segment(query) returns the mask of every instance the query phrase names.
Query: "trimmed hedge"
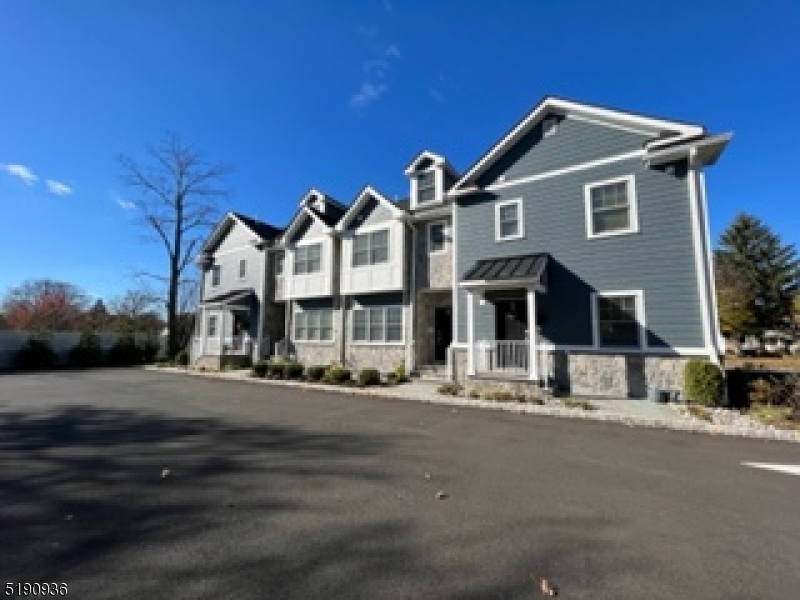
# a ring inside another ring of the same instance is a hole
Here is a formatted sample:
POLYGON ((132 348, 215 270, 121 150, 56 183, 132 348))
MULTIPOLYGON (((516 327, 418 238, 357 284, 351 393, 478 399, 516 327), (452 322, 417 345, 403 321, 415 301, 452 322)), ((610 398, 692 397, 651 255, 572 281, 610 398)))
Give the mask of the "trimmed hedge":
POLYGON ((251 366, 251 376, 256 377, 262 378, 266 377, 269 364, 267 361, 260 361, 251 366))
POLYGON ((324 373, 323 380, 327 383, 337 383, 337 384, 349 382, 351 379, 351 370, 340 367, 331 367, 324 373))
POLYGON ((715 406, 721 404, 724 388, 724 379, 722 371, 715 365, 705 360, 697 359, 690 359, 687 363, 684 370, 684 390, 688 400, 707 406, 715 406))
POLYGON ((80 368, 94 367, 102 364, 105 358, 105 354, 97 336, 90 332, 84 332, 76 345, 71 348, 68 354, 68 363, 71 367, 80 368))
POLYGON ((322 365, 315 365, 307 368, 306 373, 307 379, 311 381, 321 381, 325 374, 327 367, 322 365))
POLYGON ((283 364, 283 377, 288 380, 297 380, 302 379, 305 370, 303 365, 304 364, 293 362, 283 364))
POLYGON ((176 364, 183 367, 187 367, 189 364, 189 353, 185 350, 180 350, 176 355, 175 360, 176 364))
POLYGON ((108 364, 114 366, 129 366, 139 364, 143 358, 141 349, 137 346, 133 337, 127 336, 123 336, 118 339, 108 352, 107 359, 108 364))
POLYGON ((358 384, 365 386, 373 386, 381 384, 381 378, 380 374, 378 370, 373 368, 368 368, 360 371, 358 375, 358 384))
POLYGON ((13 364, 15 369, 22 370, 32 370, 49 369, 54 367, 56 363, 56 355, 49 342, 45 339, 29 338, 25 344, 18 349, 13 358, 13 364))

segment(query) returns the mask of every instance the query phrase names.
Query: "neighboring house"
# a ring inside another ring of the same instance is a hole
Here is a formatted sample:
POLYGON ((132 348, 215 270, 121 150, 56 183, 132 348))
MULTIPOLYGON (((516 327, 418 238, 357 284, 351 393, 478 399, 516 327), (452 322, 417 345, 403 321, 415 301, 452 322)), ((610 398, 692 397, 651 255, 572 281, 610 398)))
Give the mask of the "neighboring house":
POLYGON ((192 365, 218 369, 226 365, 243 364, 269 354, 270 343, 283 337, 283 307, 275 302, 274 280, 267 278, 269 250, 283 232, 270 225, 237 213, 229 212, 222 218, 202 247, 196 261, 201 271, 200 297, 193 341, 190 350, 192 365))
POLYGON ((572 393, 642 397, 648 387, 680 389, 683 365, 689 356, 702 356, 718 363, 721 343, 714 294, 703 169, 716 161, 731 135, 709 136, 701 126, 645 116, 547 97, 496 143, 461 177, 448 194, 455 199, 457 297, 453 364, 456 378, 478 385, 487 377, 556 385, 572 393))
MULTIPOLYGON (((502 386, 517 390, 557 386, 577 395, 644 396, 648 387, 680 389, 683 365, 690 356, 702 356, 718 363, 721 347, 712 270, 703 169, 714 164, 732 135, 709 136, 702 126, 546 97, 461 175, 443 156, 424 150, 404 170, 409 182, 409 198, 394 202, 367 185, 347 208, 316 189, 308 192, 282 235, 261 235, 263 277, 273 290, 265 306, 280 306, 273 331, 287 334, 284 344, 252 354, 266 357, 273 349, 295 356, 307 365, 339 362, 357 370, 371 366, 387 372, 403 362, 410 372, 436 370, 473 388, 502 386)), ((217 246, 229 235, 214 231, 203 256, 222 255, 217 246)), ((204 310, 217 306, 204 301, 204 310)))

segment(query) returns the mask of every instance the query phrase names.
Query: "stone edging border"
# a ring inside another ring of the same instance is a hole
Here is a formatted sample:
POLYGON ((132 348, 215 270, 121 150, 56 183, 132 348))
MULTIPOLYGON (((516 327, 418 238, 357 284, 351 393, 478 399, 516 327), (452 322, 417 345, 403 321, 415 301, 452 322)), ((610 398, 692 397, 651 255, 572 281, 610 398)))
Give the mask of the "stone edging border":
POLYGON ((350 388, 298 381, 286 381, 227 375, 223 372, 197 371, 184 368, 144 366, 144 370, 185 375, 227 381, 236 381, 255 384, 289 387, 334 393, 338 393, 456 407, 500 410, 517 414, 525 414, 590 420, 651 428, 726 436, 800 443, 800 431, 794 431, 778 429, 771 426, 752 430, 739 430, 693 418, 682 420, 635 417, 617 414, 600 409, 592 410, 533 404, 477 400, 459 397, 439 396, 434 399, 430 398, 412 397, 383 393, 377 388, 368 389, 350 388))

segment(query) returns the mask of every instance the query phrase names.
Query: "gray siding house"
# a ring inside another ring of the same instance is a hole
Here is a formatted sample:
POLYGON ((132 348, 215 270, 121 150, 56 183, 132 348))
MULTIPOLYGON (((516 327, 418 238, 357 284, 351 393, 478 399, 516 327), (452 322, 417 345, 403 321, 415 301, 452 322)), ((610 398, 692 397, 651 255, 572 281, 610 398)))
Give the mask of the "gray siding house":
POLYGON ((559 387, 578 395, 643 396, 647 388, 680 389, 682 367, 689 356, 703 356, 718 362, 721 344, 713 289, 703 168, 715 162, 731 135, 710 136, 698 125, 665 120, 546 97, 463 175, 448 194, 454 199, 456 300, 454 321, 456 333, 451 355, 452 376, 480 387, 485 380, 504 380, 514 389, 528 384, 559 387))
POLYGON ((204 271, 200 324, 193 357, 237 352, 255 359, 277 353, 296 357, 307 365, 340 363, 357 370, 373 366, 387 373, 403 362, 409 372, 456 380, 472 388, 499 387, 522 391, 557 388, 577 395, 644 396, 648 388, 679 390, 685 360, 696 355, 718 363, 721 345, 711 261, 704 170, 715 163, 732 134, 710 135, 700 126, 546 96, 461 175, 442 155, 423 150, 403 170, 409 182, 409 198, 394 202, 367 185, 347 207, 314 188, 304 195, 284 231, 230 212, 208 240, 199 261, 204 271))

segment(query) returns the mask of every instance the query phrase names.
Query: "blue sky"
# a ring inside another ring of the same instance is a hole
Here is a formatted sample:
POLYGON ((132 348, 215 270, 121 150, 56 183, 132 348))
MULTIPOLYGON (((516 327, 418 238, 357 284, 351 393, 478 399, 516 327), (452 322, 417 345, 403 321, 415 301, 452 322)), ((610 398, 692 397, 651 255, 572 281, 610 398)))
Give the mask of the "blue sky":
POLYGON ((425 2, 389 0, 335 2, 232 0, 0 0, 0 224, 0 294, 29 278, 52 277, 74 283, 105 299, 133 286, 129 276, 135 269, 161 269, 163 249, 147 241, 121 181, 117 155, 142 156, 145 146, 172 130, 203 151, 208 158, 234 167, 226 182, 232 191, 224 206, 283 226, 306 190, 314 186, 348 203, 366 182, 392 197, 408 193, 402 168, 422 148, 444 153, 459 170, 467 168, 544 95, 549 94, 704 124, 713 132, 733 130, 736 135, 718 164, 707 172, 713 241, 737 211, 749 211, 764 219, 788 242, 797 243, 800 116, 800 3, 789 1, 583 1, 565 0, 425 2))

